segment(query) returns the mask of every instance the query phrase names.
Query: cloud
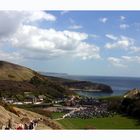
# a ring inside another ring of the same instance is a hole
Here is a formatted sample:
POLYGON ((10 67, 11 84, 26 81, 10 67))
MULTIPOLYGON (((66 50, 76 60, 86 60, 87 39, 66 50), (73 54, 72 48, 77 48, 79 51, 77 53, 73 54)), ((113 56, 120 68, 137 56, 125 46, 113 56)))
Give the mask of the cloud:
POLYGON ((69 11, 65 10, 66 11, 61 11, 60 14, 63 15, 69 13, 69 11))
POLYGON ((110 57, 107 59, 109 62, 110 63, 114 66, 117 67, 126 67, 126 65, 122 64, 122 60, 120 58, 110 57))
POLYGON ((111 39, 112 41, 113 39, 113 42, 109 42, 105 44, 105 48, 108 49, 121 49, 127 51, 129 51, 129 53, 139 53, 140 51, 140 47, 136 45, 136 40, 132 38, 124 36, 120 36, 118 37, 110 34, 106 34, 105 36, 111 39))
POLYGON ((89 34, 89 37, 94 38, 96 38, 94 39, 101 37, 99 35, 93 34, 89 34))
POLYGON ((34 11, 36 12, 28 11, 30 12, 22 11, 13 11, 15 12, 10 11, 6 11, 2 12, 1 10, 0 15, 0 46, 2 47, 6 47, 5 45, 7 42, 10 47, 11 45, 11 50, 15 51, 10 53, 1 51, 2 50, 0 47, 0 53, 1 59, 12 60, 19 59, 40 59, 42 60, 53 59, 57 57, 64 56, 83 59, 83 60, 90 59, 99 59, 100 57, 100 52, 99 47, 93 44, 90 44, 86 42, 89 36, 88 34, 79 32, 74 32, 67 30, 61 31, 53 29, 45 29, 38 27, 33 23, 37 23, 40 21, 45 20, 46 22, 51 21, 55 21, 56 17, 51 14, 47 13, 43 11, 34 11))
POLYGON ((78 25, 74 24, 76 25, 72 25, 67 28, 71 29, 79 29, 84 28, 80 25, 78 25))
POLYGON ((0 39, 4 39, 3 38, 8 36, 12 34, 17 30, 21 23, 23 18, 23 15, 19 12, 10 11, 12 12, 10 13, 9 11, 3 12, 5 11, 0 11, 0 39))
POLYGON ((126 29, 130 27, 128 24, 121 24, 120 27, 120 29, 126 29))
POLYGON ((130 46, 130 50, 134 53, 136 53, 140 52, 140 47, 133 46, 131 48, 130 46))
POLYGON ((50 58, 67 55, 68 56, 78 57, 83 59, 84 58, 89 59, 93 58, 97 59, 100 57, 99 52, 99 47, 96 46, 92 44, 92 45, 89 44, 85 42, 88 37, 89 36, 85 33, 76 32, 66 31, 68 30, 62 31, 57 31, 53 29, 42 29, 34 26, 28 25, 23 25, 13 36, 11 39, 12 46, 18 48, 22 49, 24 53, 24 56, 29 58, 29 55, 29 51, 30 52, 32 57, 30 57, 31 58, 50 58))
POLYGON ((121 37, 116 37, 113 43, 106 43, 105 48, 110 49, 121 48, 119 49, 129 50, 133 48, 135 43, 135 40, 131 38, 124 36, 119 36, 121 37))
POLYGON ((102 18, 100 18, 99 21, 103 23, 106 23, 108 20, 108 18, 104 17, 102 18))
POLYGON ((116 40, 119 39, 115 36, 111 34, 106 34, 105 36, 110 39, 112 40, 116 40))
POLYGON ((124 16, 120 16, 120 20, 123 21, 127 18, 124 16))
POLYGON ((71 18, 69 18, 69 22, 73 25, 71 25, 67 28, 70 29, 74 30, 83 28, 83 26, 78 24, 76 24, 76 22, 71 18))
POLYGON ((80 57, 84 60, 91 59, 100 59, 101 58, 99 54, 100 49, 98 49, 100 48, 94 45, 91 45, 84 42, 82 43, 80 43, 76 50, 76 55, 74 55, 80 57))
POLYGON ((16 31, 23 23, 26 24, 30 22, 41 21, 39 20, 55 21, 56 19, 56 17, 48 13, 41 11, 34 11, 36 12, 28 11, 29 12, 23 11, 0 11, 0 38, 3 39, 1 38, 6 37, 10 35, 11 35, 16 32, 16 31))
POLYGON ((110 57, 107 59, 113 66, 118 67, 128 67, 130 63, 132 63, 139 64, 140 62, 140 56, 122 56, 118 58, 114 57, 110 57))
POLYGON ((0 49, 0 59, 3 60, 13 62, 13 61, 19 63, 17 62, 21 62, 23 59, 22 55, 20 53, 16 52, 9 52, 1 51, 0 49))
POLYGON ((55 21, 56 19, 57 18, 53 15, 43 11, 35 11, 31 12, 27 12, 27 18, 28 16, 27 20, 34 22, 35 21, 42 20, 51 21, 55 21))

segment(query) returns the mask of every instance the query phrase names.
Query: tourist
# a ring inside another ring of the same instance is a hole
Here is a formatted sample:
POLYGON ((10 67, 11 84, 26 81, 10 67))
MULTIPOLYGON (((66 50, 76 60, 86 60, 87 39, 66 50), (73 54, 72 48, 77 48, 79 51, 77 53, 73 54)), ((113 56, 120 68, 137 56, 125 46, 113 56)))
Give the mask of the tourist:
POLYGON ((29 127, 25 122, 24 127, 24 129, 27 130, 29 129, 29 127))
POLYGON ((25 127, 21 124, 19 124, 16 129, 17 130, 23 130, 24 128, 25 127))
POLYGON ((29 127, 29 131, 30 130, 34 129, 34 125, 33 121, 30 121, 29 127))

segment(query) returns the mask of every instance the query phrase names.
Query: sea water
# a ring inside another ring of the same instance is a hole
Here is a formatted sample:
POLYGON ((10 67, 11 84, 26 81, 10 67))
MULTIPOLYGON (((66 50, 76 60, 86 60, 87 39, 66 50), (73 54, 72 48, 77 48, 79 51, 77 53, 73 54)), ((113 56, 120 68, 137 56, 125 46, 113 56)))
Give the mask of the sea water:
POLYGON ((60 76, 64 78, 77 80, 88 81, 97 83, 101 83, 109 85, 113 89, 113 93, 112 94, 108 93, 98 92, 78 92, 78 94, 90 97, 94 97, 109 96, 117 96, 124 95, 126 92, 135 88, 140 88, 140 78, 132 77, 115 77, 99 76, 84 76, 68 75, 63 75, 65 76, 60 76))

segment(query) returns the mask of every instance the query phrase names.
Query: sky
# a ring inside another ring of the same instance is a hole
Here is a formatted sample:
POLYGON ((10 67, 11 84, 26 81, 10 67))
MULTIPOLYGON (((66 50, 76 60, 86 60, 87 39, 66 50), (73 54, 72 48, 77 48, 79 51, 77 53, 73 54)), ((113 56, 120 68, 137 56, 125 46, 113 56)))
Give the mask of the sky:
POLYGON ((140 77, 140 31, 140 11, 0 11, 0 60, 3 60, 26 66, 33 69, 37 71, 47 72, 64 73, 78 75, 89 75, 112 76, 129 76, 140 77))

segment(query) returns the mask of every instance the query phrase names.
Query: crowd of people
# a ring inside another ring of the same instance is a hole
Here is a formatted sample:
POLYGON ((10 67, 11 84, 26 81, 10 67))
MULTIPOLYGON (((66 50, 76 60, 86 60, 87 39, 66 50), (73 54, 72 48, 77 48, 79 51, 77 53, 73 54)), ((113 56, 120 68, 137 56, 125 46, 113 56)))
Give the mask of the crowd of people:
POLYGON ((32 130, 36 128, 38 123, 38 120, 32 120, 28 123, 22 124, 18 124, 16 128, 16 130, 32 130))
POLYGON ((98 105, 100 106, 96 106, 84 108, 78 110, 72 111, 68 113, 63 117, 66 118, 80 118, 85 119, 97 117, 99 118, 103 117, 101 118, 106 117, 112 117, 115 113, 108 111, 107 107, 104 105, 98 105))
POLYGON ((12 125, 11 119, 10 118, 7 124, 2 126, 2 129, 5 130, 11 130, 9 129, 14 130, 33 130, 37 127, 38 123, 41 119, 40 117, 39 119, 30 120, 30 121, 25 123, 21 123, 17 124, 14 128, 12 125))

